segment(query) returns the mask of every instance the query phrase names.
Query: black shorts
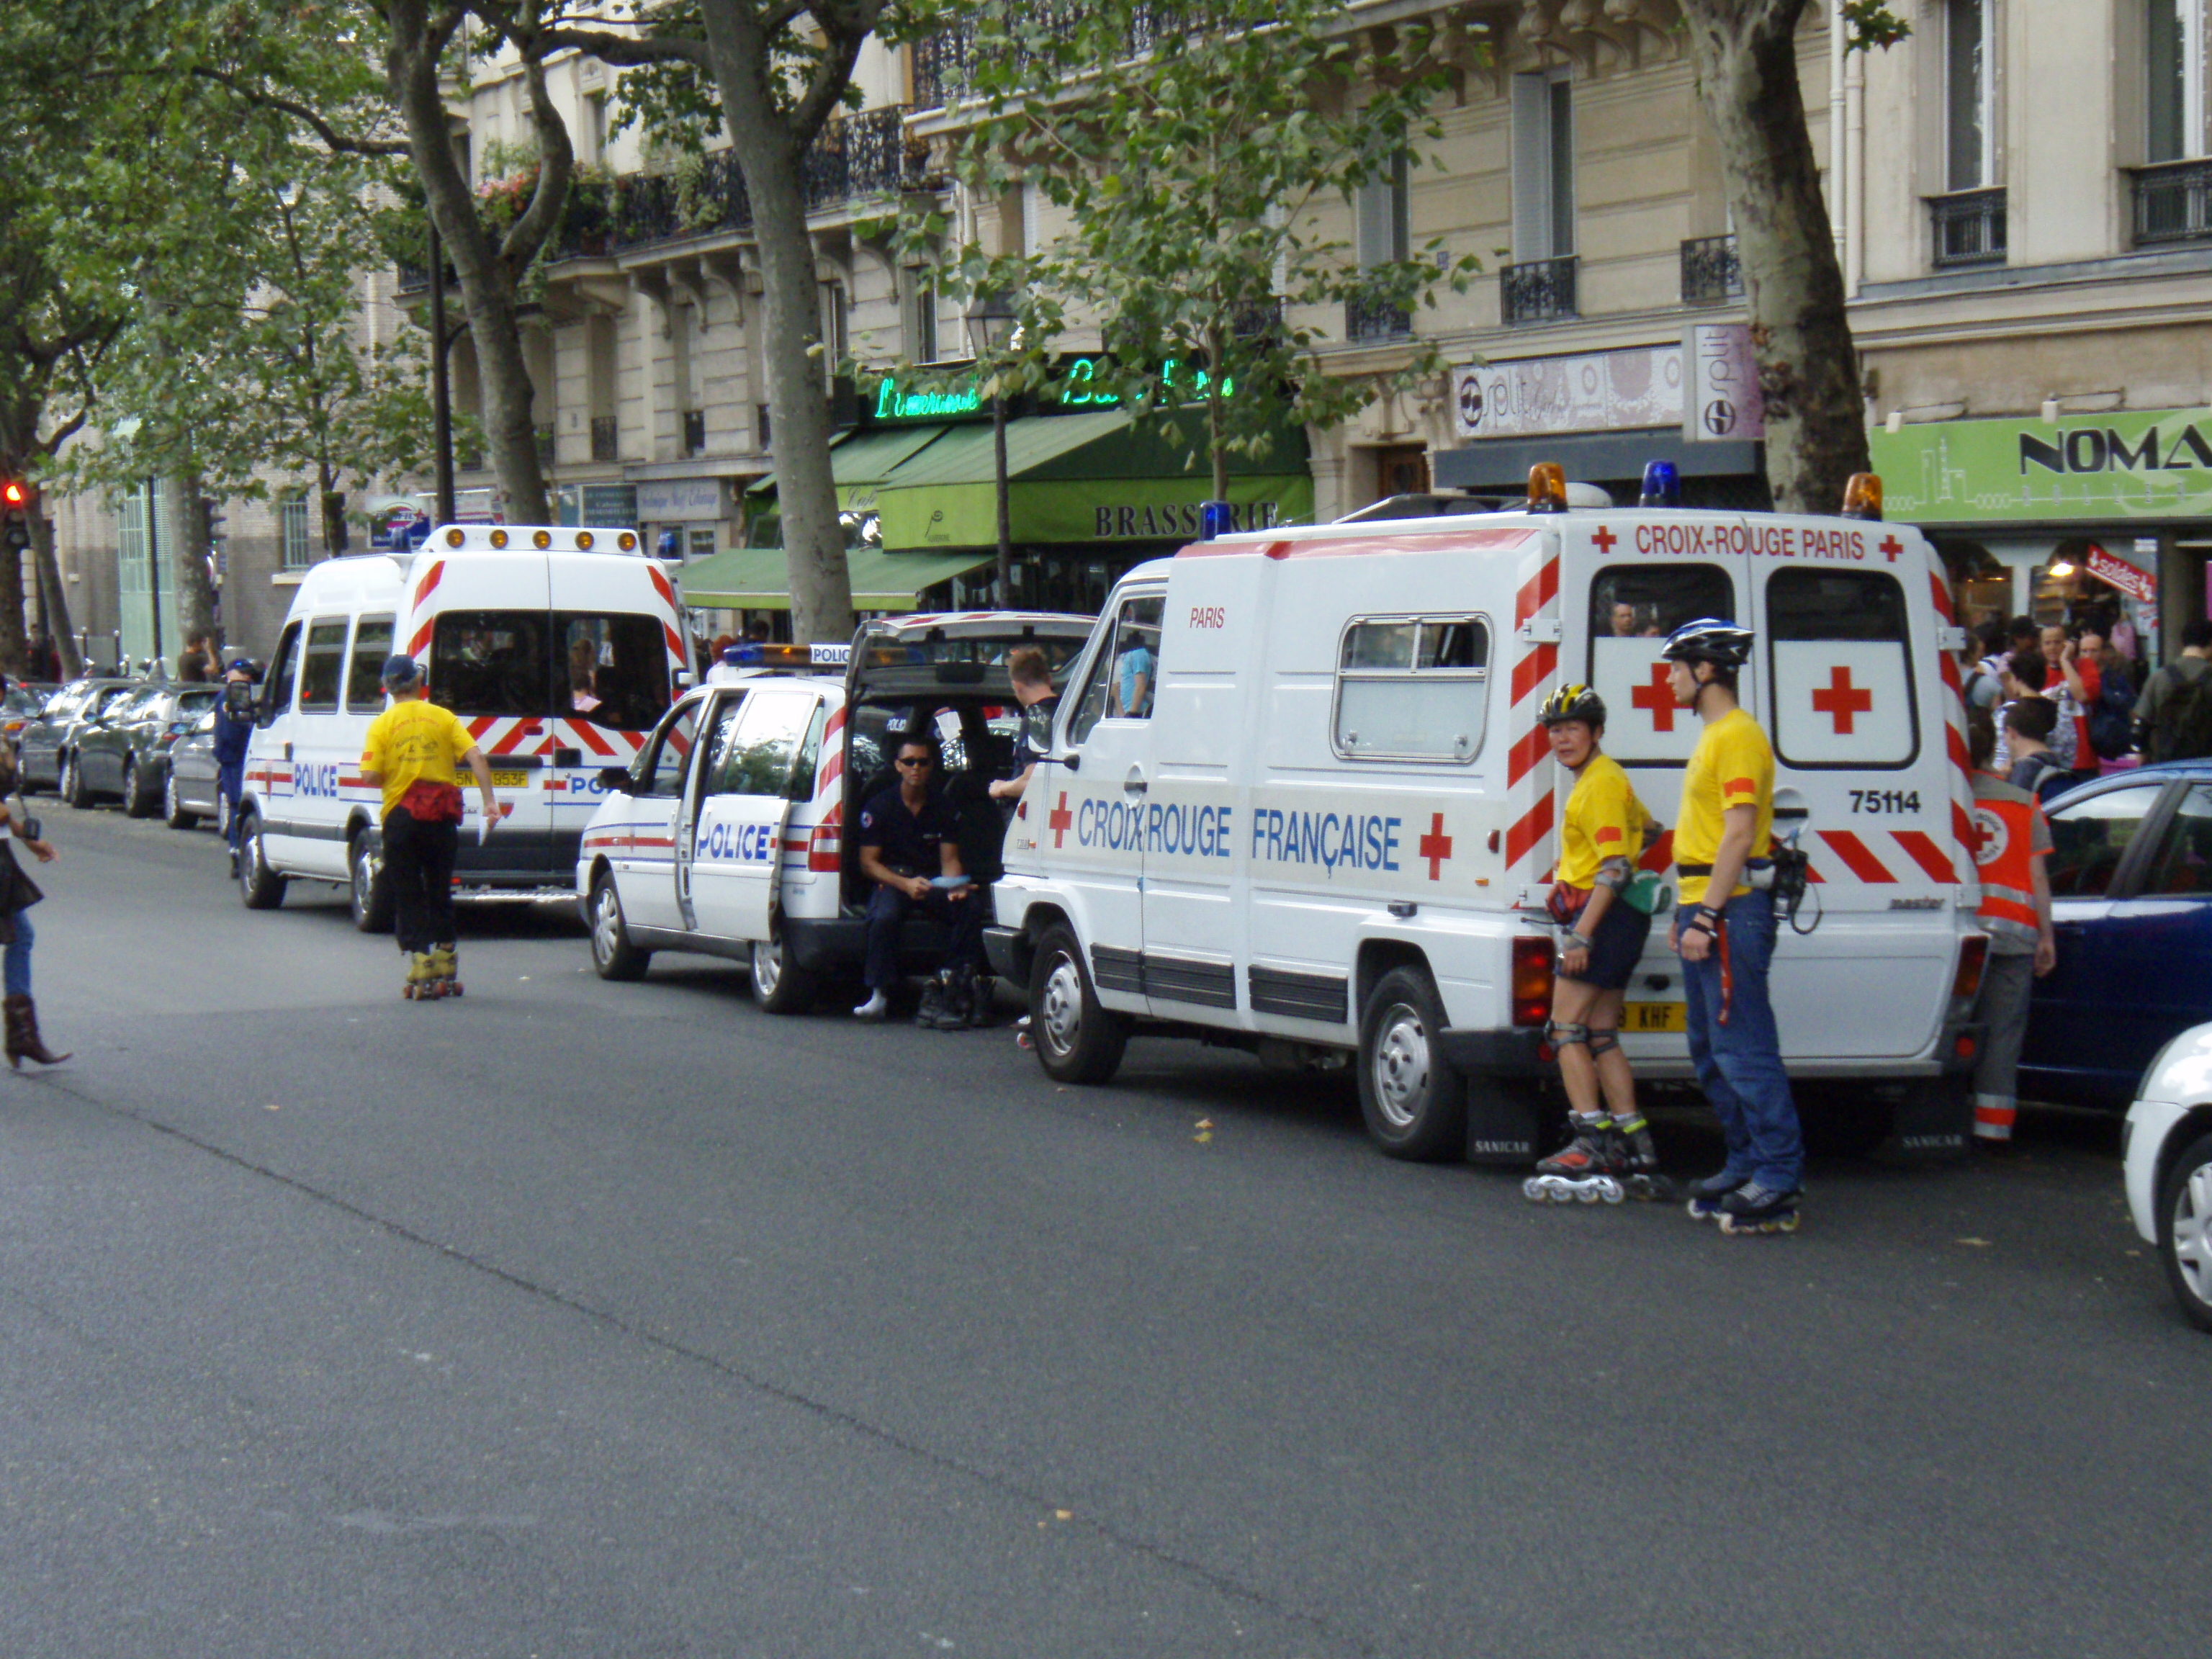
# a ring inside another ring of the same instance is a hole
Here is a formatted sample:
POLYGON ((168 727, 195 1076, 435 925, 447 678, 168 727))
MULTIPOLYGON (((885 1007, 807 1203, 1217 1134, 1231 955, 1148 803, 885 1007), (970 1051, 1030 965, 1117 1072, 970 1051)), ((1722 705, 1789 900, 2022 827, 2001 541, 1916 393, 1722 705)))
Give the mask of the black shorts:
MULTIPOLYGON (((1641 958, 1652 926, 1652 917, 1633 908, 1620 896, 1616 896, 1600 922, 1589 947, 1589 958, 1585 970, 1579 974, 1561 973, 1560 976, 1606 991, 1625 990, 1641 958)), ((1575 941, 1562 939, 1563 949, 1575 941)))

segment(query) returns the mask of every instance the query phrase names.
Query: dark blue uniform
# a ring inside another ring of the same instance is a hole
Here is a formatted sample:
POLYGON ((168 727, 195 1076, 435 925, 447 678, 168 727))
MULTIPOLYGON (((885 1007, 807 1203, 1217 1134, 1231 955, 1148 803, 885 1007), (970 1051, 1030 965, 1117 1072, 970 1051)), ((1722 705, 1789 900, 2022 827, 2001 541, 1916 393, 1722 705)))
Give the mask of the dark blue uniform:
POLYGON ((234 716, 226 701, 217 705, 212 748, 218 769, 218 796, 229 803, 228 838, 232 853, 239 851, 239 819, 237 809, 242 791, 243 769, 256 720, 251 715, 234 716))
MULTIPOLYGON (((898 981, 897 948, 901 929, 907 917, 917 908, 948 927, 951 934, 946 965, 971 972, 981 970, 983 909, 980 889, 971 889, 968 897, 954 902, 941 890, 933 890, 921 901, 878 882, 868 904, 866 983, 872 991, 888 990, 898 981)), ((934 878, 942 872, 941 848, 957 840, 957 811, 941 793, 933 792, 919 813, 908 811, 896 787, 869 800, 860 813, 859 841, 861 847, 876 848, 881 862, 895 873, 934 878)))

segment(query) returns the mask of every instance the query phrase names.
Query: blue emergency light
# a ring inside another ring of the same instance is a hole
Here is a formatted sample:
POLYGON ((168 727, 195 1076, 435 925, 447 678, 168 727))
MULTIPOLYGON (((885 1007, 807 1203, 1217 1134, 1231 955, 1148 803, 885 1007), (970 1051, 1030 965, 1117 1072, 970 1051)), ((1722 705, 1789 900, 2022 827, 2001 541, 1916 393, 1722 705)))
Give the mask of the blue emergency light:
POLYGON ((1206 501, 1200 505, 1200 540, 1212 541, 1235 530, 1231 504, 1225 501, 1206 501))
POLYGON ((762 647, 758 642, 750 641, 732 644, 725 647, 721 654, 721 662, 732 667, 758 665, 764 660, 762 647))
POLYGON ((1644 471, 1639 505, 1645 507, 1680 507, 1683 505, 1678 471, 1674 464, 1662 460, 1654 460, 1647 463, 1644 471))

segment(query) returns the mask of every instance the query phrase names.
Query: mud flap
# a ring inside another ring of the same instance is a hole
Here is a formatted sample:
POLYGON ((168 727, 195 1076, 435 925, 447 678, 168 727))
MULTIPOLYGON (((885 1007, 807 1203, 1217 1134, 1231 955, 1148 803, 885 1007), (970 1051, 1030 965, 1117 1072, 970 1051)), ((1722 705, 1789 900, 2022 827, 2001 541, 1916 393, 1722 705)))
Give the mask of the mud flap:
POLYGON ((1956 1074, 1911 1085, 1901 1091, 1896 1101, 1891 1133, 1881 1149, 1889 1157, 1917 1162, 1945 1161, 1968 1154, 1972 1122, 1971 1078, 1956 1074))
POLYGON ((1538 1091, 1526 1085, 1478 1074, 1467 1079, 1467 1163, 1480 1165, 1528 1167, 1539 1157, 1538 1137, 1541 1099, 1538 1091))

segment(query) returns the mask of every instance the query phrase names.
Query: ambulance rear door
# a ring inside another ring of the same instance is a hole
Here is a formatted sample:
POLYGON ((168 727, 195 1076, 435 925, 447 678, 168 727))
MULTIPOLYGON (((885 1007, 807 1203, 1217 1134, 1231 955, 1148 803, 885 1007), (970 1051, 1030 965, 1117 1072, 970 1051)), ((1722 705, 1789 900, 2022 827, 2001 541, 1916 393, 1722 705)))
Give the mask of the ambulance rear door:
POLYGON ((778 890, 793 769, 821 702, 819 692, 763 680, 720 699, 702 750, 696 806, 683 856, 689 867, 690 911, 684 922, 705 939, 737 942, 768 939, 778 890))
POLYGON ((1773 997, 1786 1059, 1819 1061, 1903 1060, 1923 1054, 1936 1040, 1948 1005, 1961 931, 1960 885, 1972 872, 1961 867, 1953 783, 1964 781, 1964 746, 1949 730, 1934 586, 1946 580, 1929 546, 1911 527, 1802 519, 1771 524, 1784 538, 1778 556, 1759 561, 1758 669, 1769 689, 1765 726, 1776 752, 1778 799, 1793 790, 1810 811, 1802 844, 1810 855, 1812 884, 1802 921, 1820 916, 1817 932, 1802 939, 1782 933, 1773 972, 1773 997))
MULTIPOLYGON (((1741 516, 1666 510, 1643 514, 1569 515, 1561 521, 1560 652, 1557 682, 1589 684, 1601 696, 1608 714, 1602 750, 1625 768, 1638 798, 1667 831, 1644 851, 1643 867, 1670 872, 1673 860, 1672 829, 1679 823, 1682 773, 1703 727, 1698 715, 1675 705, 1661 649, 1668 635, 1685 622, 1709 617, 1744 623, 1751 617, 1747 521, 1741 516)), ((1627 989, 1622 1030, 1631 1056, 1680 1058, 1687 1012, 1679 960, 1666 947, 1668 915, 1658 915, 1639 971, 1627 989)), ((1750 672, 1740 683, 1742 706, 1757 718, 1761 706, 1760 676, 1750 672)), ((1557 780, 1562 807, 1572 780, 1562 775, 1557 780)), ((1523 739, 1545 744, 1540 727, 1523 739)))

